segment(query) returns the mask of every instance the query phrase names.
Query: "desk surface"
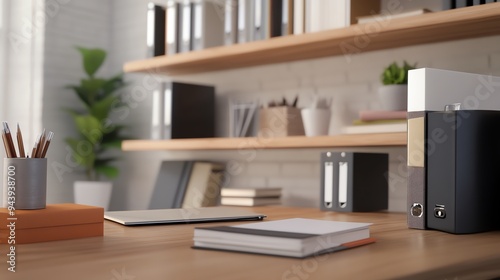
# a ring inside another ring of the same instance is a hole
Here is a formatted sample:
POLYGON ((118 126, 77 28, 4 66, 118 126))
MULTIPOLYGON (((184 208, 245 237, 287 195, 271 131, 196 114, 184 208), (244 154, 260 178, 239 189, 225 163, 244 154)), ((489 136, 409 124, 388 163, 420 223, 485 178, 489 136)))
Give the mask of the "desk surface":
POLYGON ((455 235, 434 231, 411 230, 407 228, 405 214, 383 213, 343 213, 324 212, 314 209, 275 207, 255 207, 253 211, 269 215, 267 220, 298 217, 357 222, 372 222, 371 235, 377 239, 376 243, 348 250, 306 259, 296 259, 259 255, 191 249, 194 226, 238 224, 234 222, 218 223, 128 227, 106 221, 104 237, 21 245, 17 245, 17 273, 7 272, 6 255, 6 245, 0 246, 0 279, 111 279, 115 280, 148 279, 288 279, 292 280, 313 279, 381 279, 394 278, 417 279, 479 279, 500 276, 500 232, 493 232, 469 235, 455 235))

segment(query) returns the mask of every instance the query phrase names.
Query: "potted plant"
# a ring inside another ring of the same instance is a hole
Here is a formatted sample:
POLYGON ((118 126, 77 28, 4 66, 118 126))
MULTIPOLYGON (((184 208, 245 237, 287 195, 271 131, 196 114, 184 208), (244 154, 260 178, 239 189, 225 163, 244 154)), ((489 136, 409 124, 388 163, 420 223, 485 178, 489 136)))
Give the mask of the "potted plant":
POLYGON ((381 80, 384 85, 379 88, 378 92, 381 103, 384 110, 393 111, 399 111, 407 109, 407 94, 408 72, 410 70, 415 69, 416 65, 411 65, 404 61, 403 66, 400 66, 395 62, 386 67, 383 72, 381 76, 381 80))
POLYGON ((124 127, 113 122, 111 118, 112 111, 124 105, 118 96, 118 90, 125 86, 122 73, 106 79, 94 76, 105 60, 106 52, 101 49, 90 49, 78 47, 83 60, 83 66, 86 76, 76 85, 68 85, 67 88, 72 89, 82 103, 79 108, 67 109, 73 120, 78 133, 77 137, 69 137, 65 139, 70 148, 73 157, 77 164, 82 167, 87 177, 87 181, 76 181, 74 185, 75 203, 93 205, 108 208, 112 189, 112 183, 108 181, 100 181, 102 177, 112 179, 118 176, 119 171, 112 163, 117 159, 110 154, 111 149, 120 149, 123 138, 119 135, 124 127))

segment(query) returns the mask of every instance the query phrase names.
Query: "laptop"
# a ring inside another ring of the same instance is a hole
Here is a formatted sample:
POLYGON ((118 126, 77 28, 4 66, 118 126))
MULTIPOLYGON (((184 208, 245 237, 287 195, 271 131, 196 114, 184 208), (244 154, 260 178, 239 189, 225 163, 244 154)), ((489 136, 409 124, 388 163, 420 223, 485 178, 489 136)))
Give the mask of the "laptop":
POLYGON ((262 214, 255 213, 245 209, 226 207, 206 207, 204 208, 188 208, 166 209, 143 210, 131 211, 108 211, 104 213, 104 218, 111 221, 127 226, 140 225, 169 224, 194 223, 205 222, 233 221, 256 220, 261 220, 267 217, 262 214))

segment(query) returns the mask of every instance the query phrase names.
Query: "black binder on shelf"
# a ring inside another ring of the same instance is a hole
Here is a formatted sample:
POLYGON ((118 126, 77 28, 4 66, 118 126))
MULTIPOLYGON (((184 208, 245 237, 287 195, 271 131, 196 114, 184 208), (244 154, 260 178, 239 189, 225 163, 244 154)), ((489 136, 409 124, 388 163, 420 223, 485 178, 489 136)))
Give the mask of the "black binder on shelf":
POLYGON ((165 55, 165 41, 166 29, 165 31, 166 23, 166 9, 162 6, 156 5, 153 3, 148 3, 147 22, 147 37, 148 57, 151 57, 165 55))
POLYGON ((167 82, 161 84, 160 89, 153 101, 161 104, 153 104, 153 111, 152 134, 154 139, 204 138, 215 137, 215 89, 213 86, 192 84, 176 82, 167 82))
POLYGON ((388 182, 387 178, 389 163, 388 158, 388 154, 378 153, 342 152, 326 152, 321 154, 321 201, 320 208, 325 211, 348 212, 363 212, 376 211, 388 209, 388 182))

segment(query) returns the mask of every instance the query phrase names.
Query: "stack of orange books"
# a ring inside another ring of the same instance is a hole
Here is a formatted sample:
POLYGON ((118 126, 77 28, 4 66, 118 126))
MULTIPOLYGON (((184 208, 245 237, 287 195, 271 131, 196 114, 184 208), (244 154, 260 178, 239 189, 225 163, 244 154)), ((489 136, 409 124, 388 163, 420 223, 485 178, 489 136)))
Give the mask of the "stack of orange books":
POLYGON ((14 216, 10 215, 8 209, 4 208, 0 208, 0 244, 6 244, 10 240, 15 239, 15 244, 22 244, 61 240, 73 239, 99 236, 103 236, 104 212, 104 208, 91 206, 75 204, 54 204, 48 205, 45 209, 35 210, 14 210, 14 216))

